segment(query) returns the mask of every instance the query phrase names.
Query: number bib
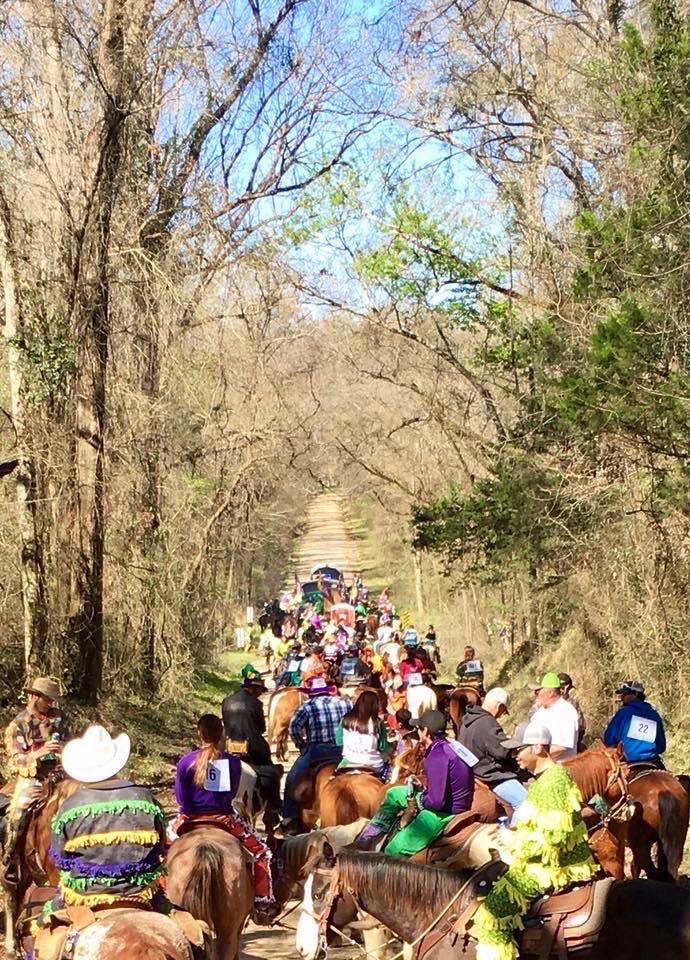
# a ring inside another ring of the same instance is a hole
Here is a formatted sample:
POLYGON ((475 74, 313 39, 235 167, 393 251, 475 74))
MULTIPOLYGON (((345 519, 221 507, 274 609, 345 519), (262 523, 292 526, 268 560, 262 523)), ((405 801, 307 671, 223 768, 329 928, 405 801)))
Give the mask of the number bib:
POLYGON ((207 768, 206 779, 204 785, 204 789, 211 792, 229 792, 231 788, 229 759, 225 758, 218 759, 220 760, 210 762, 207 768))
POLYGON ((480 761, 468 748, 456 741, 447 741, 456 754, 471 768, 475 766, 480 761))
POLYGON ((464 672, 467 674, 476 674, 482 672, 482 665, 480 660, 473 660, 471 661, 467 661, 464 666, 464 672))
POLYGON ((300 670, 302 661, 298 660, 291 660, 288 664, 288 668, 287 668, 289 672, 296 672, 300 670))
POLYGON ((635 715, 633 715, 628 728, 627 736, 633 739, 649 743, 655 743, 657 736, 657 721, 635 715))

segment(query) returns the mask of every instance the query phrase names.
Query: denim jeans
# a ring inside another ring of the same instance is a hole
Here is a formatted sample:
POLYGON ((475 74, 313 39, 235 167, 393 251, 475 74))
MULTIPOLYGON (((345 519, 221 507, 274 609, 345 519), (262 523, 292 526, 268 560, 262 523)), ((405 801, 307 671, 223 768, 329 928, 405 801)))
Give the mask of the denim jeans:
POLYGON ((285 818, 296 819, 299 813, 299 809, 292 796, 292 792, 295 780, 302 774, 307 773, 314 762, 331 760, 337 764, 342 758, 342 748, 331 743, 309 745, 297 759, 288 773, 285 782, 283 804, 283 814, 285 818))
POLYGON ((492 789, 496 796, 510 805, 513 809, 514 813, 512 822, 515 822, 515 812, 527 795, 527 789, 516 779, 510 779, 494 786, 492 789))

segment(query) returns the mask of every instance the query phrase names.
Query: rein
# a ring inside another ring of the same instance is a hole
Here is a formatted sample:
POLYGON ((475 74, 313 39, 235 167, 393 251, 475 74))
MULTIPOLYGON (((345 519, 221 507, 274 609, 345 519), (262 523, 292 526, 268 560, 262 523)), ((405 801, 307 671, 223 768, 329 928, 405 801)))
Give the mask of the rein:
MULTIPOLYGON (((332 911, 334 902, 338 894, 342 893, 339 874, 337 866, 330 868, 318 868, 312 872, 323 876, 331 875, 331 880, 322 912, 318 915, 310 914, 319 924, 320 935, 325 949, 325 931, 328 926, 346 940, 357 947, 367 957, 368 952, 332 924, 328 924, 328 919, 332 911)), ((425 929, 412 941, 388 960, 400 960, 407 951, 408 947, 416 947, 436 926, 461 896, 476 877, 471 874, 447 904, 425 929)), ((476 910, 478 904, 474 902, 469 904, 458 919, 463 921, 465 925, 476 910)), ((387 946, 400 938, 396 936, 383 945, 387 946)), ((362 907, 356 896, 350 892, 361 911, 362 907)), ((377 953, 382 948, 378 946, 377 953)))

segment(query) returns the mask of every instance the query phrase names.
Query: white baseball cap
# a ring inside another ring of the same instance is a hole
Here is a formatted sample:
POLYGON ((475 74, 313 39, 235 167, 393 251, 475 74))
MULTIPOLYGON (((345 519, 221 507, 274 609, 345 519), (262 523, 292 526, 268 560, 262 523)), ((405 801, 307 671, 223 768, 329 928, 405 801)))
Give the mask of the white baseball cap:
POLYGON ((495 687, 490 689, 485 696, 484 703, 488 702, 502 705, 507 708, 509 696, 507 691, 503 688, 499 687, 495 687))
POLYGON ((538 723, 529 722, 518 725, 515 730, 513 736, 500 744, 507 749, 519 749, 522 747, 532 745, 549 746, 551 743, 551 735, 549 730, 544 726, 538 723))

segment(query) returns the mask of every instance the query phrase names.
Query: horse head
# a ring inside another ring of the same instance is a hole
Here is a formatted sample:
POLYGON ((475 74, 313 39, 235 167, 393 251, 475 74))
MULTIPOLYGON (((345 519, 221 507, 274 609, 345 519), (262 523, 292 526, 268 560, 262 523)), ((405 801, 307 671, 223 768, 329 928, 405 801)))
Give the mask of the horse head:
POLYGON ((424 749, 419 742, 415 743, 396 756, 392 763, 391 772, 389 783, 392 785, 402 782, 409 776, 413 776, 420 777, 423 771, 424 749))

